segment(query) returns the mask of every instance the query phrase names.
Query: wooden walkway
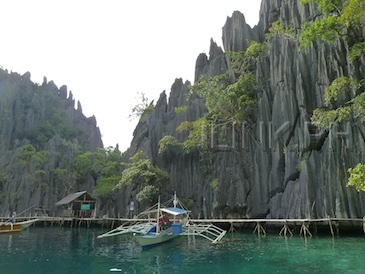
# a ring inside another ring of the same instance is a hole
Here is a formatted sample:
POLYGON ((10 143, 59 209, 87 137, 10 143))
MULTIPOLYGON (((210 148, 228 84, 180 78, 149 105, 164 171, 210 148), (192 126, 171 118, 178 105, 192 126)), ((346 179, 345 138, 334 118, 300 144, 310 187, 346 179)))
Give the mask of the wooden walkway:
POLYGON ((310 219, 192 219, 191 222, 204 223, 221 223, 230 225, 229 231, 232 232, 235 230, 235 225, 251 224, 255 225, 254 232, 256 232, 260 235, 266 235, 266 232, 262 224, 269 226, 281 226, 282 228, 279 233, 280 235, 287 236, 288 234, 293 235, 291 227, 300 227, 300 235, 307 236, 313 236, 309 229, 310 225, 315 225, 328 226, 332 236, 339 235, 339 229, 341 225, 345 227, 350 227, 355 228, 359 223, 359 227, 365 234, 365 217, 361 218, 336 218, 326 217, 328 218, 310 219))
MULTIPOLYGON (((190 219, 189 224, 200 224, 211 223, 224 226, 229 226, 229 231, 232 232, 241 227, 254 227, 254 232, 264 236, 266 233, 265 227, 279 227, 281 229, 279 234, 284 236, 293 235, 292 231, 294 227, 300 228, 300 235, 307 236, 312 236, 310 229, 311 225, 320 226, 328 226, 332 236, 339 235, 339 231, 340 227, 349 227, 355 230, 358 226, 365 234, 365 217, 361 218, 336 218, 326 217, 328 218, 312 219, 190 219)), ((148 221, 148 219, 124 218, 81 218, 61 217, 39 216, 30 216, 26 217, 17 217, 17 220, 24 220, 38 218, 37 225, 42 225, 76 226, 84 226, 88 227, 93 226, 98 226, 104 228, 114 228, 121 225, 129 225, 148 221)), ((0 217, 0 220, 7 220, 7 217, 0 217)), ((155 220, 151 218, 150 220, 155 220)))

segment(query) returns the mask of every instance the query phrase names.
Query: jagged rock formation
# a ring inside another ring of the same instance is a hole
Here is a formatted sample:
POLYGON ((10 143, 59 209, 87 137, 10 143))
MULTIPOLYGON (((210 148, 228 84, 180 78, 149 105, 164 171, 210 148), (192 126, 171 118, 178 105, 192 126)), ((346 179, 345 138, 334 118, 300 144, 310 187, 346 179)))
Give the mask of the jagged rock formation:
POLYGON ((15 209, 18 213, 32 206, 48 208, 50 213, 54 212, 56 202, 71 192, 75 192, 79 190, 86 190, 91 191, 96 184, 92 177, 79 184, 74 184, 75 178, 68 177, 66 170, 70 170, 71 163, 79 146, 86 150, 93 151, 103 146, 99 129, 96 125, 95 117, 86 118, 82 112, 80 102, 76 110, 72 93, 67 91, 67 87, 63 86, 59 88, 51 81, 49 83, 45 77, 41 86, 30 81, 30 72, 22 75, 5 71, 0 68, 0 111, 1 115, 0 128, 0 191, 1 195, 0 204, 0 216, 6 216, 15 209))
MULTIPOLYGON (((182 121, 193 121, 202 116, 205 109, 201 99, 193 97, 188 98, 188 83, 184 83, 178 78, 172 86, 169 101, 163 92, 149 120, 138 125, 135 131, 130 150, 131 155, 141 149, 146 150, 155 162, 170 172, 170 180, 167 189, 177 191, 179 195, 193 201, 193 211, 197 217, 224 217, 228 216, 243 217, 299 218, 344 217, 362 217, 365 213, 365 196, 346 186, 348 174, 347 169, 364 160, 365 152, 364 133, 365 129, 362 124, 343 123, 326 132, 319 131, 310 124, 312 110, 323 105, 323 92, 334 79, 343 75, 350 76, 355 73, 365 76, 365 63, 363 59, 356 69, 347 62, 347 46, 342 40, 332 44, 316 43, 304 50, 299 51, 297 41, 277 37, 270 40, 268 55, 256 64, 257 95, 258 103, 255 113, 255 123, 245 128, 244 139, 220 144, 225 146, 225 150, 220 149, 219 140, 214 140, 212 148, 215 154, 212 164, 213 170, 208 177, 201 165, 198 152, 177 156, 173 159, 165 160, 158 154, 158 142, 164 135, 175 135, 181 142, 187 137, 175 130, 182 121), (188 105, 187 112, 177 115, 173 108, 188 105), (215 191, 211 186, 212 179, 218 179, 219 185, 215 191)), ((262 0, 259 24, 252 29, 245 23, 244 16, 239 12, 234 12, 223 28, 223 39, 224 51, 211 40, 210 55, 200 54, 196 61, 195 82, 202 77, 214 76, 227 71, 228 62, 224 52, 247 49, 247 40, 264 41, 265 34, 272 23, 280 18, 285 25, 297 28, 305 21, 316 15, 317 11, 314 5, 300 6, 298 0, 262 0)))

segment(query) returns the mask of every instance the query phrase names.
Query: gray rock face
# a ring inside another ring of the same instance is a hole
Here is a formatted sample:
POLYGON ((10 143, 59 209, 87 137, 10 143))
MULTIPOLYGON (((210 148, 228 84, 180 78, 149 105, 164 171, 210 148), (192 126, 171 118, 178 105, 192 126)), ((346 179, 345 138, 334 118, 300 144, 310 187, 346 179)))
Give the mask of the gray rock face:
POLYGON ((226 23, 222 29, 223 33, 222 40, 223 40, 223 44, 225 51, 245 51, 249 45, 249 41, 258 41, 258 34, 252 30, 250 26, 246 24, 244 16, 241 12, 235 11, 231 17, 227 17, 226 23))
POLYGON ((211 39, 210 44, 210 49, 209 58, 203 53, 199 55, 196 62, 195 73, 195 82, 197 82, 203 78, 209 76, 214 76, 219 75, 225 72, 228 68, 227 64, 226 57, 222 49, 211 39))
MULTIPOLYGON (((187 137, 176 132, 176 128, 184 120, 192 121, 202 116, 204 112, 204 105, 200 98, 187 98, 187 86, 179 79, 173 84, 168 102, 165 94, 162 95, 150 120, 138 126, 135 132, 131 153, 135 152, 142 146, 150 152, 155 162, 167 169, 170 174, 169 189, 178 191, 179 195, 191 200, 196 217, 262 217, 281 218, 362 217, 365 213, 365 196, 346 186, 348 176, 347 169, 365 160, 364 124, 352 124, 345 122, 332 128, 327 132, 320 132, 310 124, 310 117, 314 109, 323 105, 323 92, 333 79, 343 75, 351 76, 355 73, 364 72, 364 60, 355 68, 347 63, 347 47, 341 40, 331 45, 317 43, 300 52, 297 42, 283 38, 274 38, 270 41, 268 56, 257 63, 256 70, 258 104, 255 114, 255 124, 245 127, 242 140, 228 138, 228 143, 221 143, 225 149, 213 142, 212 149, 215 155, 212 161, 213 170, 208 177, 201 165, 201 161, 197 152, 177 157, 169 162, 162 160, 157 153, 159 139, 168 134, 176 136, 182 141, 187 137), (189 109, 185 113, 177 115, 172 109, 187 104, 189 109), (217 190, 211 187, 212 179, 218 179, 219 184, 217 190)), ((301 23, 317 13, 314 5, 300 6, 297 0, 262 0, 259 25, 252 29, 245 23, 244 16, 236 11, 223 28, 223 43, 225 51, 247 49, 247 40, 263 41, 266 32, 272 23, 280 18, 285 25, 299 27, 301 23)), ((196 64, 195 81, 203 77, 214 76, 228 69, 224 52, 212 41, 209 59, 204 53, 198 56, 196 64)))
POLYGON ((30 72, 22 75, 0 70, 0 111, 1 115, 0 126, 0 196, 0 216, 6 216, 15 209, 18 213, 32 206, 48 208, 51 214, 55 210, 54 206, 56 202, 71 192, 82 190, 91 191, 96 184, 91 176, 86 180, 75 184, 76 180, 69 171, 72 164, 72 161, 80 145, 85 150, 95 151, 97 147, 103 147, 101 136, 95 117, 88 118, 83 115, 80 103, 77 110, 71 91, 68 93, 66 85, 59 88, 53 83, 44 78, 42 85, 32 83, 30 79, 30 72), (36 147, 33 155, 25 159, 19 159, 24 147, 31 144, 36 147), (40 156, 47 150, 47 161, 42 162, 40 156), (49 121, 55 122, 54 126, 49 125, 49 121), (60 132, 53 132, 56 126, 60 132), (48 119, 52 115, 52 120, 48 119))

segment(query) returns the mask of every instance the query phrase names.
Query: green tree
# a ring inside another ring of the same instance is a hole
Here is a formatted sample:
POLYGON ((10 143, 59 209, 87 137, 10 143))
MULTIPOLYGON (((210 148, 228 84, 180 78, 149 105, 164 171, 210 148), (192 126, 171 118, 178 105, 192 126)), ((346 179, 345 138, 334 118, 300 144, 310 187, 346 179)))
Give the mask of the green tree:
POLYGON ((238 134, 237 140, 241 140, 242 128, 243 123, 247 122, 251 123, 253 120, 254 109, 257 103, 255 89, 256 82, 254 72, 256 68, 256 63, 266 56, 268 51, 266 43, 260 43, 251 41, 246 51, 228 51, 226 54, 228 59, 229 71, 226 73, 212 77, 205 77, 191 87, 190 92, 198 97, 203 99, 206 107, 205 114, 201 117, 194 121, 184 121, 175 129, 180 132, 185 130, 189 132, 187 138, 183 143, 185 152, 199 151, 201 166, 204 170, 207 176, 212 172, 212 165, 215 152, 212 148, 214 140, 226 142, 231 134, 238 134))
MULTIPOLYGON (((167 172, 152 164, 151 160, 145 156, 143 151, 140 151, 130 158, 128 163, 123 163, 127 168, 122 172, 120 180, 116 187, 119 188, 125 185, 129 185, 133 184, 141 189, 141 192, 145 194, 150 193, 151 195, 155 193, 152 189, 161 189, 163 183, 168 180, 169 176, 167 172), (147 188, 145 187, 150 186, 147 188)), ((140 197, 144 197, 142 193, 140 197)))
POLYGON ((184 148, 183 144, 177 140, 174 136, 169 135, 165 135, 159 142, 159 151, 158 153, 164 157, 168 158, 166 159, 171 159, 179 155, 183 152, 183 148, 184 148))
MULTIPOLYGON (((365 54, 365 38, 363 34, 363 30, 365 26, 365 0, 349 0, 345 1, 339 0, 302 0, 300 4, 316 3, 320 14, 313 21, 303 24, 299 40, 301 49, 308 46, 313 42, 321 40, 328 42, 332 42, 338 39, 343 39, 347 43, 349 50, 348 57, 349 61, 355 62, 356 58, 365 54)), ((321 128, 328 129, 334 124, 353 117, 363 119, 365 111, 364 106, 364 80, 362 74, 355 73, 354 78, 342 76, 334 80, 329 87, 325 90, 324 99, 324 107, 314 110, 311 120, 317 126, 321 128)))
MULTIPOLYGON (((312 42, 321 40, 330 43, 338 39, 342 39, 346 42, 349 49, 348 54, 348 59, 356 69, 358 58, 365 55, 365 37, 363 31, 365 27, 365 0, 301 0, 301 4, 316 3, 320 14, 311 22, 305 23, 302 27, 302 32, 299 39, 301 48, 309 46, 312 42)), ((355 71, 353 78, 342 76, 335 79, 325 91, 324 98, 324 107, 314 110, 311 119, 314 125, 324 129, 328 129, 337 123, 355 118, 365 121, 365 95, 364 91, 365 83, 364 76, 355 71)), ((365 165, 360 163, 353 168, 348 169, 350 176, 348 183, 349 186, 355 186, 357 190, 365 190, 365 165)))
POLYGON ((198 148, 201 151, 205 151, 209 150, 209 144, 210 124, 206 117, 202 117, 193 122, 187 121, 182 122, 176 129, 178 132, 189 131, 188 139, 183 142, 184 151, 191 152, 198 148))
POLYGON ((89 151, 85 151, 80 148, 79 149, 77 153, 77 154, 73 160, 72 167, 75 172, 77 172, 79 178, 85 178, 92 168, 93 162, 93 153, 89 151))
MULTIPOLYGON (((109 147, 105 149, 100 147, 97 151, 91 154, 88 153, 88 159, 92 159, 91 161, 92 165, 91 168, 91 172, 96 180, 96 185, 93 191, 94 195, 100 198, 109 198, 114 199, 113 195, 120 180, 123 168, 121 164, 122 162, 122 155, 120 151, 118 146, 115 147, 117 148, 109 147)), ((85 160, 84 162, 88 167, 89 160, 85 160)))
POLYGON ((250 41, 248 48, 244 51, 227 51, 226 54, 228 58, 229 62, 229 68, 235 75, 237 77, 246 73, 250 72, 252 73, 255 69, 256 62, 266 56, 268 52, 267 42, 261 43, 254 41, 250 41))
POLYGON ((365 117, 365 95, 362 91, 364 87, 364 80, 358 81, 344 76, 336 78, 325 91, 324 98, 324 108, 318 108, 314 110, 311 119, 312 123, 318 127, 324 129, 329 129, 335 124, 342 122, 344 120, 350 120, 351 117, 358 118, 364 121, 365 117))
POLYGON ((102 177, 98 178, 97 183, 93 191, 93 193, 96 197, 103 198, 111 198, 112 193, 114 193, 116 185, 117 185, 121 178, 120 174, 115 176, 106 177, 102 177))
POLYGON ((158 196, 160 192, 158 188, 152 185, 147 185, 142 188, 142 189, 136 196, 137 201, 141 202, 143 201, 147 201, 150 203, 154 203, 152 202, 157 201, 158 196))
POLYGON ((265 37, 267 41, 268 41, 274 37, 280 37, 286 39, 292 40, 296 40, 298 39, 297 34, 295 29, 293 28, 284 27, 282 23, 280 21, 277 21, 273 22, 270 28, 265 37))
POLYGON ((365 164, 358 163, 354 168, 349 168, 348 171, 350 175, 348 182, 348 186, 355 186, 357 191, 365 191, 365 164))
POLYGON ((365 22, 365 0, 301 0, 302 5, 313 2, 316 3, 320 14, 314 21, 305 23, 302 27, 302 32, 299 39, 301 47, 309 46, 314 41, 323 40, 327 42, 332 42, 339 38, 345 39, 349 46, 349 56, 351 61, 365 53, 365 38, 363 34, 363 29, 365 22))
POLYGON ((136 105, 132 108, 132 114, 128 115, 131 120, 136 119, 140 119, 141 122, 143 122, 147 120, 149 118, 153 111, 154 107, 153 101, 151 102, 149 102, 149 100, 147 96, 142 92, 138 92, 139 97, 140 96, 139 100, 136 105))
POLYGON ((224 74, 210 78, 206 81, 202 81, 193 87, 194 91, 195 92, 204 99, 207 109, 206 118, 217 124, 224 123, 232 124, 249 120, 256 102, 254 95, 255 79, 253 73, 248 72, 239 76, 238 80, 232 83, 229 78, 228 74, 224 74))
POLYGON ((58 167, 53 170, 55 181, 60 191, 59 193, 60 197, 59 198, 66 196, 73 192, 73 188, 75 184, 77 179, 77 175, 76 172, 71 171, 65 168, 60 168, 58 167))

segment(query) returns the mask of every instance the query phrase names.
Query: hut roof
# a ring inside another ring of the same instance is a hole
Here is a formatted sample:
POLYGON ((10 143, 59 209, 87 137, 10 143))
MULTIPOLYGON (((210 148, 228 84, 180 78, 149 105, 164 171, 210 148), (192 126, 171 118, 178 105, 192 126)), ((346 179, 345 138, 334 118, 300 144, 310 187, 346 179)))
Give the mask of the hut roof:
MULTIPOLYGON (((71 194, 70 194, 62 199, 56 203, 57 206, 61 205, 65 205, 68 204, 81 196, 86 193, 88 193, 85 191, 80 191, 82 192, 78 192, 71 194)), ((93 197, 89 194, 88 194, 92 199, 96 199, 93 197)))

